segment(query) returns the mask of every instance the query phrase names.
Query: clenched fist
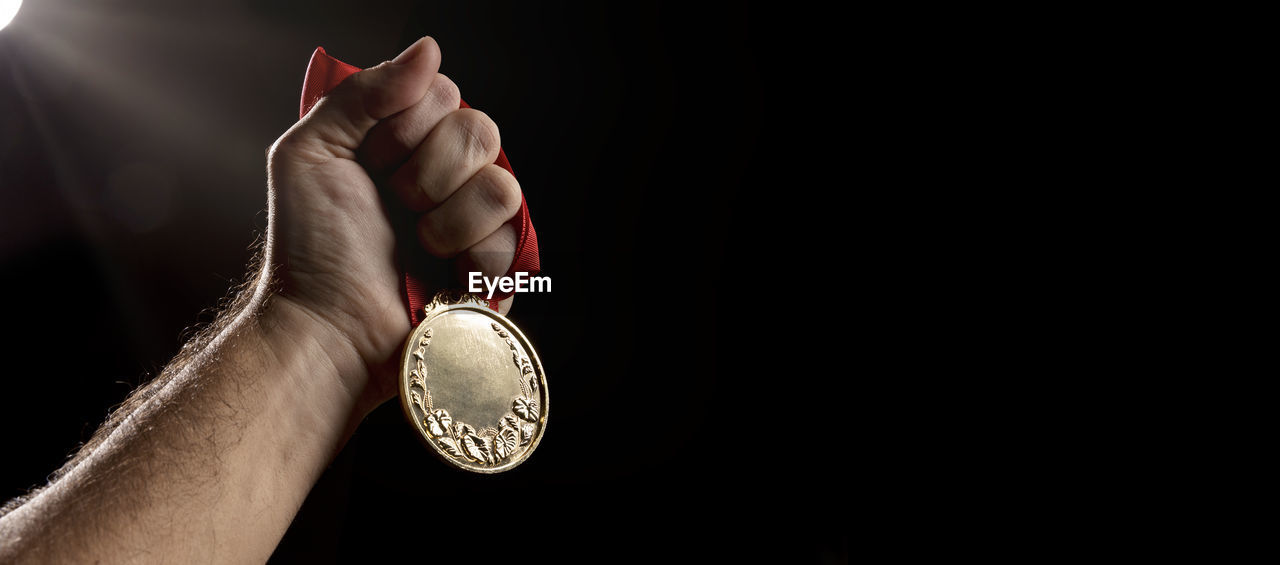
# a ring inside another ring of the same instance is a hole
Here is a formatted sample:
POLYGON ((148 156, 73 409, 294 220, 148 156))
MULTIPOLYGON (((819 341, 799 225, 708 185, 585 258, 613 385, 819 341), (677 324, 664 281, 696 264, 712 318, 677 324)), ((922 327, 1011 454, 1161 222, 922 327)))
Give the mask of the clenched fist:
POLYGON ((517 234, 509 221, 520 211, 521 191, 515 177, 494 163, 500 148, 499 129, 486 114, 472 109, 460 109, 460 89, 438 70, 442 56, 434 39, 422 38, 393 60, 350 76, 273 144, 269 157, 269 221, 266 262, 280 288, 275 299, 311 319, 347 390, 358 398, 357 412, 366 412, 395 394, 394 373, 399 349, 410 330, 397 263, 397 245, 420 245, 431 255, 492 276, 505 274, 514 256, 517 234), (398 241, 389 215, 416 214, 416 241, 398 241))

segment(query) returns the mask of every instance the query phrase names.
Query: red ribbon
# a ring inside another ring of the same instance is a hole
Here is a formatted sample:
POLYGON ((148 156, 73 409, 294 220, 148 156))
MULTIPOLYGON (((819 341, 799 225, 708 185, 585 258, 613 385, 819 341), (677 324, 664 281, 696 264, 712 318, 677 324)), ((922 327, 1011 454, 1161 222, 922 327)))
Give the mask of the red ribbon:
MULTIPOLYGON (((311 58, 306 74, 301 100, 299 118, 303 117, 327 93, 348 77, 363 70, 330 57, 322 47, 317 47, 311 58)), ((510 220, 518 233, 515 256, 506 276, 513 278, 518 271, 532 275, 540 271, 540 267, 536 233, 532 224, 527 204, 523 195, 519 213, 510 220)), ((416 326, 421 321, 424 307, 432 297, 422 282, 405 268, 404 277, 404 289, 408 302, 412 324, 416 326)), ((497 293, 489 301, 489 307, 497 312, 499 300, 512 296, 513 292, 497 293)), ((495 164, 515 174, 501 148, 495 164)), ((470 107, 463 101, 459 107, 466 108, 470 107)))

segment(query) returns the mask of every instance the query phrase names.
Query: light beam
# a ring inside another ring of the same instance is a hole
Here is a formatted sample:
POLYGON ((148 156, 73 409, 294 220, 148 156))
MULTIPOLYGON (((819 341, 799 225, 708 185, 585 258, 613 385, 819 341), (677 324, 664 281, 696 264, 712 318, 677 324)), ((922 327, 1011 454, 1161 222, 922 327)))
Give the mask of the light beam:
POLYGON ((22 0, 0 0, 0 30, 2 30, 13 20, 22 4, 22 0))

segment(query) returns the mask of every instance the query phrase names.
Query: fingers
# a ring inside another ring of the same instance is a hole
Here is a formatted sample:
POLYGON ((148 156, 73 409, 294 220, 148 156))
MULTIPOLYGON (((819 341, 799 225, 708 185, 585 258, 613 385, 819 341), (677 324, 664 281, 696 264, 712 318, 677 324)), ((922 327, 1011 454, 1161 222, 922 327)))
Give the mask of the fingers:
MULTIPOLYGON (((512 174, 497 165, 490 164, 484 166, 445 201, 422 216, 418 223, 419 238, 426 250, 436 257, 449 258, 482 242, 491 236, 519 211, 521 200, 520 187, 512 174)), ((496 251, 506 242, 499 240, 488 243, 496 251)), ((506 254, 508 265, 514 253, 514 241, 506 254)), ((485 259, 490 263, 497 263, 501 260, 485 259)), ((478 252, 483 252, 487 249, 482 247, 478 252)))
MULTIPOLYGON (((465 288, 469 288, 471 280, 470 273, 477 272, 491 280, 507 274, 514 260, 518 234, 511 222, 506 222, 495 232, 468 248, 458 256, 455 264, 457 281, 465 288)), ((515 296, 513 295, 500 301, 498 311, 504 315, 508 314, 513 304, 515 296)))
POLYGON ((414 105, 380 122, 370 130, 358 152, 361 162, 374 174, 385 173, 402 164, 409 158, 430 132, 445 116, 459 108, 461 100, 458 86, 445 75, 437 73, 424 97, 414 105))
MULTIPOLYGON (((457 281, 465 288, 470 288, 471 278, 469 273, 476 272, 491 280, 507 275, 514 258, 518 235, 516 229, 511 222, 506 222, 496 231, 458 255, 455 265, 457 281)), ((505 315, 509 312, 515 297, 513 295, 500 301, 498 312, 505 315)), ((479 279, 482 283, 484 279, 479 279)))
POLYGON ((465 285, 469 280, 469 273, 477 272, 486 277, 493 278, 506 275, 513 261, 518 237, 515 227, 509 222, 505 222, 494 232, 468 248, 457 257, 456 267, 458 280, 465 285))
MULTIPOLYGON (((425 250, 440 258, 458 257, 457 267, 465 272, 475 271, 492 278, 505 274, 513 261, 518 234, 508 221, 518 213, 521 201, 520 185, 509 172, 493 164, 499 154, 501 142, 498 128, 486 114, 472 109, 459 109, 461 98, 457 85, 446 76, 436 73, 415 103, 382 118, 367 128, 355 151, 361 163, 373 174, 392 173, 387 182, 409 209, 425 213, 418 220, 418 235, 425 250)), ((425 54, 436 58, 432 70, 438 69, 438 51, 425 54)), ((503 311, 510 308, 511 300, 507 299, 499 306, 503 311)))
POLYGON ((423 99, 437 74, 441 59, 438 45, 431 37, 423 37, 392 60, 354 74, 327 95, 279 141, 318 159, 335 158, 354 159, 356 151, 372 128, 380 121, 414 106, 423 99))
POLYGON ((417 148, 409 161, 391 176, 389 183, 405 205, 416 212, 431 210, 447 200, 451 194, 497 158, 500 148, 500 137, 496 124, 484 113, 471 109, 458 109, 442 118, 417 148))

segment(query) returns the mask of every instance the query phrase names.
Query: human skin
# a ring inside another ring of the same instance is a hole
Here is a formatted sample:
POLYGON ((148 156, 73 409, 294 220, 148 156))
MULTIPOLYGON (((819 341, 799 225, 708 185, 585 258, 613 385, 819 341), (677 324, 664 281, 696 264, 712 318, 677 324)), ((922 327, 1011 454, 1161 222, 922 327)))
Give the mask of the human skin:
POLYGON ((424 37, 394 59, 348 78, 275 142, 268 154, 268 228, 262 256, 240 298, 205 338, 190 344, 145 393, 136 395, 49 485, 0 518, 0 562, 263 562, 271 555, 316 480, 367 412, 394 396, 399 349, 410 329, 395 263, 396 233, 388 217, 388 207, 402 207, 418 216, 416 243, 438 258, 455 258, 490 277, 505 273, 513 258, 517 235, 508 221, 518 212, 521 196, 515 177, 493 164, 499 149, 498 127, 480 111, 459 108, 459 88, 438 71, 442 55, 435 41, 424 37), (379 193, 374 178, 385 179, 386 200, 379 193))

